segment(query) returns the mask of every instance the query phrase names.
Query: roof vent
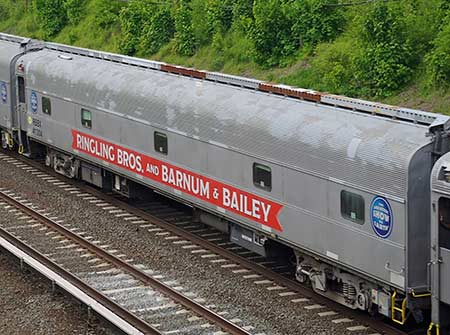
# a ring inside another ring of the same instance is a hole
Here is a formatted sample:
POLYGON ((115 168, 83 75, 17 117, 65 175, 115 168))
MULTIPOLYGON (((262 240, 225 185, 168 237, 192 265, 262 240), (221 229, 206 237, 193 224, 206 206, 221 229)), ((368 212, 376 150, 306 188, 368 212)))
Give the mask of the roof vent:
POLYGON ((72 57, 67 55, 59 55, 58 58, 65 60, 72 60, 72 57))

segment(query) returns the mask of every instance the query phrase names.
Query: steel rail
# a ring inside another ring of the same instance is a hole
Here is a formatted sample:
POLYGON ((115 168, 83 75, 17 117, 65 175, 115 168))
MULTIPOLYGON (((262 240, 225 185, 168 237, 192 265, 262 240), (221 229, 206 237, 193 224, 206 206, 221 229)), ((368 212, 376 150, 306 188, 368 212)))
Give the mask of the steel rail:
MULTIPOLYGON (((57 231, 81 246, 87 249, 101 258, 117 267, 122 269, 140 281, 162 293, 181 305, 213 323, 217 325, 224 330, 234 335, 250 335, 252 334, 218 314, 193 300, 140 270, 109 253, 97 246, 91 243, 82 237, 37 212, 20 202, 10 197, 3 192, 0 192, 0 197, 13 206, 44 224, 49 228, 57 231)), ((156 330, 147 324, 149 334, 162 334, 159 332, 152 332, 156 330)))
MULTIPOLYGON (((19 239, 2 228, 0 228, 0 236, 5 240, 31 257, 72 284, 119 317, 124 320, 144 334, 159 335, 163 335, 158 330, 132 314, 99 291, 93 288, 77 277, 43 255, 37 250, 26 244, 19 239)), ((0 199, 17 208, 25 214, 48 226, 52 226, 49 222, 50 220, 40 215, 29 208, 18 202, 4 193, 0 191, 0 199)))

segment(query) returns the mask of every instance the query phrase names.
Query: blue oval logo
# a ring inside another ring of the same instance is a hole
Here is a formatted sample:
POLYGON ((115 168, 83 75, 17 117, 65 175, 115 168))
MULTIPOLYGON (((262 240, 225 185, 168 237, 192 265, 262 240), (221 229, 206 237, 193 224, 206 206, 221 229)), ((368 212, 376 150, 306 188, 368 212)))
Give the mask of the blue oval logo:
POLYGON ((36 114, 38 109, 38 98, 36 92, 33 91, 31 94, 30 99, 30 106, 33 113, 36 114))
POLYGON ((370 210, 371 216, 371 221, 372 227, 374 231, 379 237, 384 238, 389 237, 392 231, 393 227, 393 218, 391 206, 387 200, 381 197, 376 197, 372 202, 370 210))
POLYGON ((5 82, 1 82, 1 89, 0 87, 1 93, 1 99, 3 103, 6 103, 7 101, 7 87, 5 82))

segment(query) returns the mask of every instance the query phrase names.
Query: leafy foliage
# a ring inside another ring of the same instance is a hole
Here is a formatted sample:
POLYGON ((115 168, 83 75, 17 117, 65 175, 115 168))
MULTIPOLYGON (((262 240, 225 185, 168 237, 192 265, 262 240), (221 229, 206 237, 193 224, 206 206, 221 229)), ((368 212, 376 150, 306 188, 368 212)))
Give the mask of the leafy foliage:
POLYGON ((177 54, 184 56, 189 56, 193 55, 197 47, 197 43, 195 39, 194 31, 192 23, 192 11, 187 0, 181 0, 176 6, 174 15, 175 23, 175 29, 176 31, 174 37, 174 49, 177 54))
POLYGON ((250 35, 255 47, 255 60, 260 64, 269 66, 279 64, 282 59, 290 55, 293 55, 297 50, 305 45, 313 47, 321 42, 333 40, 343 31, 345 20, 342 10, 338 7, 332 5, 338 3, 338 0, 270 0, 264 1, 260 0, 256 0, 253 7, 254 23, 250 31, 250 35))
POLYGON ((208 22, 206 19, 205 11, 206 5, 208 0, 192 0, 190 4, 190 8, 192 9, 192 17, 191 22, 192 26, 192 30, 194 37, 195 42, 197 46, 203 46, 207 45, 211 42, 212 38, 212 34, 209 28, 208 22))
MULTIPOLYGON (((380 1, 354 6, 335 6, 344 0, 176 0, 164 1, 142 0, 123 1, 111 0, 28 0, 28 8, 25 12, 24 2, 15 0, 0 0, 0 30, 10 33, 128 54, 154 58, 185 65, 258 77, 264 80, 282 81, 288 84, 359 97, 382 98, 396 104, 395 94, 408 89, 418 96, 417 101, 428 101, 438 93, 450 91, 450 0, 414 0, 380 1)), ((440 110, 450 110, 447 98, 441 105, 440 110)))
POLYGON ((130 1, 127 7, 122 8, 119 15, 123 36, 119 47, 121 52, 128 55, 132 55, 136 53, 141 39, 142 29, 151 15, 153 6, 144 0, 130 1))
POLYGON ((241 18, 253 18, 253 10, 254 0, 235 0, 233 6, 232 13, 233 11, 233 21, 239 20, 241 18))
POLYGON ((192 10, 192 28, 196 45, 199 46, 203 46, 208 44, 215 40, 221 39, 223 36, 218 37, 218 34, 223 35, 229 30, 233 22, 233 5, 235 0, 192 0, 190 7, 192 10))
POLYGON ((208 27, 209 32, 213 35, 217 33, 224 34, 231 27, 233 16, 233 4, 234 0, 207 0, 206 5, 206 16, 208 27))
POLYGON ((64 4, 64 0, 35 0, 35 6, 37 14, 39 24, 44 34, 44 38, 49 38, 55 35, 63 29, 67 22, 67 15, 66 10, 64 4))
POLYGON ((450 0, 440 0, 439 6, 439 10, 441 14, 441 18, 444 18, 449 15, 450 7, 450 0))
POLYGON ((358 74, 364 87, 370 94, 378 96, 385 96, 399 89, 410 80, 412 73, 412 48, 407 39, 405 34, 401 11, 396 7, 381 3, 374 6, 373 10, 371 10, 363 23, 362 32, 363 50, 363 54, 358 61, 358 74))
POLYGON ((7 20, 9 18, 10 14, 10 9, 9 5, 5 2, 0 2, 0 17, 4 19, 2 20, 7 20))
POLYGON ((253 15, 253 10, 254 0, 235 0, 233 5, 233 9, 232 11, 233 15, 233 19, 232 26, 235 31, 240 32, 244 34, 248 34, 254 18, 253 15))
POLYGON ((254 45, 254 56, 257 63, 267 67, 277 65, 282 57, 292 53, 291 34, 291 25, 285 12, 282 0, 255 0, 253 10, 254 22, 249 32, 249 36, 254 45))
POLYGON ((96 11, 95 20, 96 24, 102 29, 107 29, 115 24, 119 22, 119 16, 120 12, 123 7, 123 3, 119 1, 103 0, 93 0, 93 7, 96 11))
POLYGON ((154 11, 149 19, 145 24, 141 38, 140 47, 140 52, 146 54, 153 54, 159 51, 161 47, 170 41, 174 35, 175 30, 174 21, 171 12, 170 8, 164 7, 160 7, 154 11))
POLYGON ((429 77, 429 81, 430 85, 448 87, 450 84, 450 16, 443 25, 435 40, 433 42, 433 48, 431 52, 426 56, 427 72, 429 77))
POLYGON ((431 2, 428 0, 415 0, 404 6, 399 9, 402 13, 407 13, 407 15, 403 15, 404 26, 402 27, 403 33, 408 41, 409 40, 412 47, 412 59, 414 66, 420 65, 421 62, 425 54, 430 50, 432 42, 438 31, 439 17, 440 16, 435 14, 440 11, 437 2, 431 2))
POLYGON ((338 4, 338 0, 298 0, 289 5, 292 23, 292 33, 297 43, 294 45, 299 46, 306 44, 315 45, 320 42, 329 41, 337 37, 343 30, 345 21, 341 8, 333 5, 338 4))
POLYGON ((314 78, 320 82, 321 89, 347 95, 355 95, 358 86, 358 82, 356 74, 358 72, 356 60, 362 54, 362 47, 351 38, 342 38, 333 43, 326 43, 321 45, 317 48, 316 55, 312 61, 311 66, 314 70, 315 74, 314 78))
POLYGON ((65 0, 64 5, 64 7, 66 11, 68 20, 70 24, 74 25, 78 24, 82 17, 83 13, 84 6, 85 0, 65 0))

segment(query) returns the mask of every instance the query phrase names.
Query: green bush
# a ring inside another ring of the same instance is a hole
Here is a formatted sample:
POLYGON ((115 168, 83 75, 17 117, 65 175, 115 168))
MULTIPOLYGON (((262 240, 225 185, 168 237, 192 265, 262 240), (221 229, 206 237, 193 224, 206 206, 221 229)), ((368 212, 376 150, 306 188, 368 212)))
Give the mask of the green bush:
POLYGON ((70 24, 75 25, 79 23, 83 15, 83 11, 85 4, 85 0, 65 0, 64 5, 64 7, 66 11, 68 20, 70 24))
POLYGON ((95 21, 96 25, 102 29, 107 29, 116 23, 120 22, 119 15, 121 10, 125 5, 125 3, 120 1, 104 0, 93 0, 93 4, 92 7, 95 11, 96 15, 95 16, 95 21))
POLYGON ((360 45, 351 37, 342 38, 330 43, 325 43, 318 46, 315 56, 311 62, 311 66, 316 81, 320 84, 321 88, 334 93, 349 95, 354 95, 358 89, 356 74, 356 60, 362 51, 360 45))
POLYGON ((133 55, 137 52, 141 39, 143 28, 151 18, 155 6, 144 0, 135 0, 130 2, 129 2, 127 6, 121 9, 119 16, 122 32, 122 39, 119 46, 120 52, 129 55, 133 55))
POLYGON ((233 17, 233 21, 239 20, 241 18, 253 18, 253 10, 254 0, 234 0, 233 8, 232 9, 233 17))
POLYGON ((206 17, 208 25, 208 29, 211 35, 218 33, 222 34, 228 31, 232 24, 233 16, 233 4, 234 0, 207 0, 206 5, 206 17))
POLYGON ((54 36, 58 33, 63 29, 67 22, 67 15, 66 10, 64 4, 64 0, 35 0, 35 4, 36 12, 39 24, 43 32, 45 38, 50 38, 54 36))
POLYGON ((298 52, 300 48, 306 45, 311 49, 320 42, 329 41, 333 40, 343 31, 345 21, 343 10, 337 6, 333 6, 333 4, 338 4, 338 0, 256 0, 253 7, 254 22, 251 27, 249 35, 254 44, 256 62, 262 65, 271 66, 283 63, 283 59, 298 52))
POLYGON ((429 83, 434 86, 449 87, 450 85, 450 17, 443 25, 439 33, 436 38, 433 42, 433 48, 430 53, 426 56, 426 60, 428 80, 429 83))
POLYGON ((174 49, 177 54, 184 56, 192 56, 195 52, 197 47, 197 43, 195 39, 194 31, 192 23, 192 11, 187 0, 181 0, 176 6, 174 14, 175 26, 174 49))
POLYGON ((438 31, 440 11, 439 7, 436 1, 424 0, 416 0, 403 6, 399 9, 404 13, 404 24, 403 28, 406 39, 410 41, 410 45, 413 45, 412 52, 413 62, 415 66, 421 63, 425 54, 432 48, 432 42, 438 31))
POLYGON ((253 22, 254 17, 253 16, 253 0, 235 0, 233 7, 233 11, 232 9, 233 15, 232 26, 234 31, 241 33, 248 34, 253 22))
POLYGON ((362 38, 363 53, 357 61, 358 67, 358 76, 361 81, 362 89, 365 94, 379 96, 388 96, 405 85, 411 78, 413 72, 412 67, 412 47, 406 37, 403 18, 401 8, 381 3, 375 5, 364 20, 361 34, 362 38))
POLYGON ((249 37, 254 45, 254 58, 257 63, 265 67, 269 67, 279 64, 281 58, 292 53, 293 49, 292 45, 291 24, 285 12, 282 0, 255 0, 253 9, 254 21, 249 32, 249 37))
POLYGON ((192 9, 191 15, 192 34, 193 32, 195 43, 199 46, 203 46, 207 45, 211 42, 212 36, 206 17, 205 13, 207 0, 192 0, 190 4, 190 8, 192 9))
POLYGON ((320 42, 329 41, 337 37, 343 31, 345 21, 343 13, 340 7, 332 5, 338 4, 338 0, 298 0, 292 3, 288 3, 289 9, 289 13, 292 23, 292 32, 297 42, 296 47, 306 44, 315 45, 320 42))
POLYGON ((175 30, 174 21, 170 8, 166 7, 160 7, 154 12, 144 26, 140 44, 140 52, 143 54, 153 54, 159 51, 162 46, 166 44, 171 40, 174 35, 175 30))
POLYGON ((217 33, 222 35, 228 31, 232 24, 233 18, 233 4, 234 0, 193 0, 187 7, 190 7, 191 11, 191 25, 196 47, 197 46, 204 46, 214 41, 213 38, 217 40, 217 33))
POLYGON ((0 2, 0 22, 8 20, 10 16, 10 5, 9 3, 5 1, 6 2, 0 2))
POLYGON ((449 15, 450 9, 450 0, 440 0, 439 3, 439 7, 441 15, 441 19, 445 19, 446 16, 449 15))
MULTIPOLYGON (((223 44, 223 58, 229 61, 230 65, 234 65, 239 68, 240 67, 244 67, 252 61, 252 43, 243 31, 237 30, 233 30, 228 34, 227 34, 223 44)), ((237 72, 234 68, 232 72, 237 72)))

